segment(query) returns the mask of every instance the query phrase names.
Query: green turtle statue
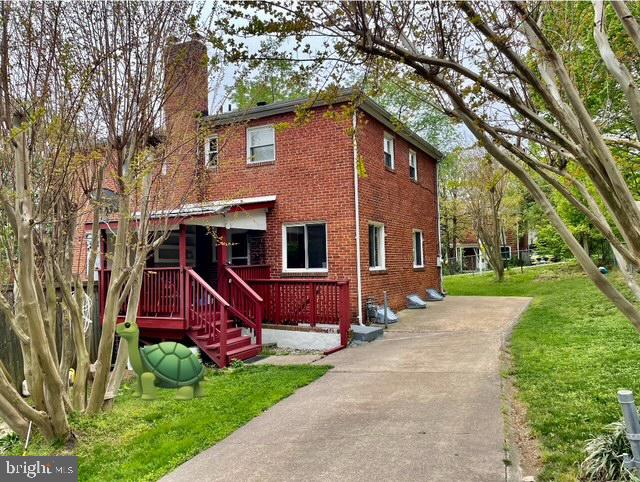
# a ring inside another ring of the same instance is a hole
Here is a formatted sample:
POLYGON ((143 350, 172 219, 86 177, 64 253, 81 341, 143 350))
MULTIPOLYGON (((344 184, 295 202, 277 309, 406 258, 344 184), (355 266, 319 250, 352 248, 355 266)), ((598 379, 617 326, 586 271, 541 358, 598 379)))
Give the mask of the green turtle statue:
POLYGON ((174 342, 167 342, 139 347, 139 329, 136 323, 128 321, 117 325, 116 333, 127 340, 130 363, 137 376, 137 393, 144 400, 154 400, 157 396, 157 387, 164 388, 177 388, 176 400, 187 400, 203 396, 202 387, 200 383, 204 377, 205 369, 200 361, 191 350, 182 344, 174 342))

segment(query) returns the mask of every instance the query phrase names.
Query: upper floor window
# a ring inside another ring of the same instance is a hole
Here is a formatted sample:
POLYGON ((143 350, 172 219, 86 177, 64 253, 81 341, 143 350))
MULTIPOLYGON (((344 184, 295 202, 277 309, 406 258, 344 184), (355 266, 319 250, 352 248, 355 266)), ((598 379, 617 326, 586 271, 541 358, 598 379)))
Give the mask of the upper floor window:
POLYGON ((317 271, 326 272, 328 267, 327 262, 327 227, 325 223, 309 223, 307 224, 285 225, 283 228, 283 264, 284 270, 293 272, 300 271, 317 271))
POLYGON ((275 161, 275 132, 273 126, 260 126, 262 127, 247 128, 247 163, 253 163, 268 162, 275 161))
POLYGON ((218 157, 219 153, 218 138, 217 136, 211 136, 206 139, 205 144, 205 166, 208 168, 213 168, 218 166, 218 157))
POLYGON ((395 161, 394 136, 385 133, 384 138, 384 160, 385 166, 391 169, 395 169, 395 161))
POLYGON ((423 239, 423 232, 419 230, 413 230, 413 251, 414 259, 413 263, 415 268, 420 268, 424 267, 423 239))
POLYGON ((417 156, 415 151, 410 150, 409 153, 409 169, 410 177, 413 181, 417 181, 418 179, 417 160, 417 156))
POLYGON ((370 270, 381 270, 385 269, 385 246, 384 225, 377 223, 369 223, 369 264, 370 270))

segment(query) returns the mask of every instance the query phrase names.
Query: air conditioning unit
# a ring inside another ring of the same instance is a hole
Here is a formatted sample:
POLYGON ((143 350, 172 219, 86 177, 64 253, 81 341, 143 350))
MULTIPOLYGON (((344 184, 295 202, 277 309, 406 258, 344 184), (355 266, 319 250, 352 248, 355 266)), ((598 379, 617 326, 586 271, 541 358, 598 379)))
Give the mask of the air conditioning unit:
POLYGON ((442 257, 440 256, 438 256, 436 260, 436 263, 437 267, 441 267, 442 265, 442 257))

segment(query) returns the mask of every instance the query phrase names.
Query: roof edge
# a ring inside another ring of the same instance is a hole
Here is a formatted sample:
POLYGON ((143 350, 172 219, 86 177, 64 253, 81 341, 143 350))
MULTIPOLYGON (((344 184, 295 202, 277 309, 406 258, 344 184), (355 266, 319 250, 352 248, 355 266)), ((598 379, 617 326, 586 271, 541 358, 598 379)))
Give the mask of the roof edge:
MULTIPOLYGON (((310 106, 313 108, 344 103, 353 102, 355 97, 360 96, 363 100, 356 105, 360 110, 368 114, 393 131, 431 156, 438 162, 445 156, 434 146, 403 124, 399 124, 393 115, 370 97, 363 94, 356 88, 340 89, 336 95, 328 99, 318 96, 310 106)), ((294 111, 298 107, 313 99, 309 97, 287 101, 283 101, 236 111, 203 117, 202 122, 210 123, 214 126, 220 126, 235 122, 243 122, 265 118, 294 111)))

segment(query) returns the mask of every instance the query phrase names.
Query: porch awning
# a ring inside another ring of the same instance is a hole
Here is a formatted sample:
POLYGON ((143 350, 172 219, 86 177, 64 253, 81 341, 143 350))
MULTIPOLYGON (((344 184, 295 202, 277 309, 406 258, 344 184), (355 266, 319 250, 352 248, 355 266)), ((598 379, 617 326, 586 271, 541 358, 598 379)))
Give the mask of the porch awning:
MULTIPOLYGON (((187 204, 175 209, 154 211, 150 215, 150 220, 168 220, 170 225, 176 226, 180 224, 222 227, 238 229, 266 230, 266 211, 274 206, 276 199, 275 195, 222 200, 204 203, 187 204)), ((117 222, 109 221, 101 224, 109 225, 113 228, 117 227, 117 222)), ((135 220, 140 217, 140 211, 133 214, 135 220)), ((90 229, 91 223, 87 223, 86 228, 90 229)))
POLYGON ((172 218, 181 218, 181 224, 221 227, 240 229, 266 230, 266 213, 268 208, 272 207, 276 200, 276 195, 267 196, 222 200, 205 203, 187 204, 175 210, 159 211, 151 213, 151 219, 172 218))

